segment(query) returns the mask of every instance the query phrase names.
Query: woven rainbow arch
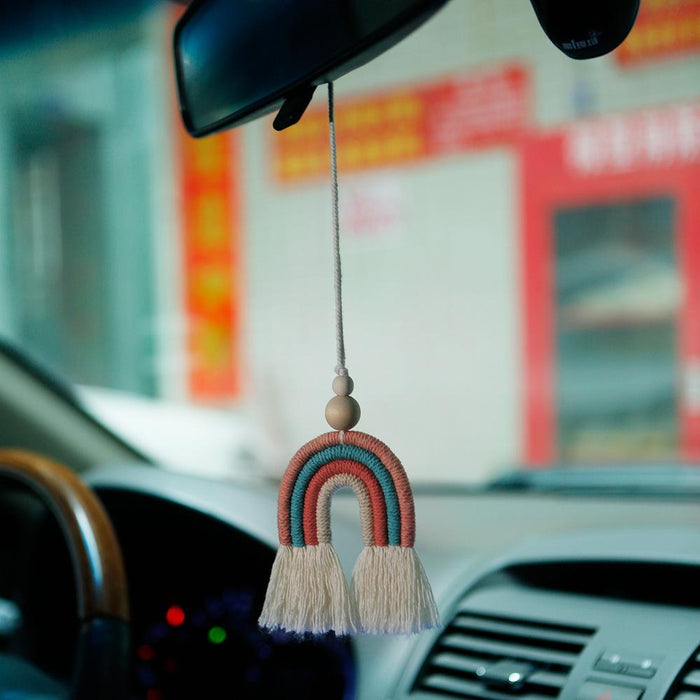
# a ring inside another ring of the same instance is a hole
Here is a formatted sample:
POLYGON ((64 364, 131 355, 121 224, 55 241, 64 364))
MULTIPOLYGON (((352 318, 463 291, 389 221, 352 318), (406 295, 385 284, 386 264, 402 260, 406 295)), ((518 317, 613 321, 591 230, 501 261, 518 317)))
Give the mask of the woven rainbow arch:
POLYGON ((373 541, 364 543, 380 546, 393 545, 412 548, 415 538, 415 520, 413 499, 410 484, 401 463, 386 445, 372 436, 358 432, 345 432, 342 443, 339 432, 329 432, 304 445, 292 459, 282 481, 278 503, 278 525, 280 544, 298 547, 320 544, 316 523, 319 513, 325 512, 326 503, 322 502, 319 510, 319 496, 322 485, 335 475, 346 474, 360 479, 371 504, 372 529, 373 541))
POLYGON ((360 631, 380 633, 411 633, 439 624, 436 606, 422 566, 413 548, 415 537, 415 518, 413 497, 407 476, 399 460, 383 442, 365 433, 348 431, 326 433, 304 445, 291 460, 283 478, 278 498, 278 527, 280 546, 273 568, 260 623, 264 627, 316 633, 334 630, 338 633, 360 631), (364 547, 352 576, 352 591, 348 591, 342 568, 331 544, 330 505, 333 493, 341 487, 351 487, 359 500, 364 547))

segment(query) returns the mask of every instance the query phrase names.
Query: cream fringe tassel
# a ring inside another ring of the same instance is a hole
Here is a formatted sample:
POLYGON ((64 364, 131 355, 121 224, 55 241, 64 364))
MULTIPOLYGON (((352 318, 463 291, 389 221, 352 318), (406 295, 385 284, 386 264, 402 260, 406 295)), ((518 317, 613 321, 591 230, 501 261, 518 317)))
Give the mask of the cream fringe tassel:
POLYGON ((346 580, 338 557, 330 543, 298 547, 281 545, 278 550, 271 573, 264 605, 259 621, 260 626, 269 629, 281 629, 292 632, 320 634, 332 630, 341 635, 356 632, 355 613, 349 594, 346 580))
POLYGON ((436 604, 421 561, 412 547, 390 546, 366 546, 360 554, 353 571, 351 590, 357 609, 359 630, 366 633, 379 634, 411 634, 440 625, 436 604))

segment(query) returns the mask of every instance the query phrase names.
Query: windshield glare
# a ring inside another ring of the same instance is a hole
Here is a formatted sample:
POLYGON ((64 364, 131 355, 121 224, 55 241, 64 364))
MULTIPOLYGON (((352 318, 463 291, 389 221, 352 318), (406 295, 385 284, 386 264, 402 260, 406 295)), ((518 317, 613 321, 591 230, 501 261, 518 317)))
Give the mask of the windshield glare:
MULTIPOLYGON (((336 98, 347 363, 362 410, 360 428, 391 443, 415 482, 474 484, 513 470, 622 467, 667 469, 700 463, 700 3, 695 0, 644 1, 635 27, 623 46, 603 58, 575 62, 558 52, 545 37, 528 2, 491 3, 458 0, 386 54, 337 81, 336 98)), ((17 9, 10 12, 0 42, 0 332, 5 339, 86 391, 87 403, 124 434, 148 436, 151 419, 162 442, 190 459, 193 472, 218 459, 190 448, 200 440, 227 451, 219 473, 278 475, 298 446, 327 429, 324 418, 335 368, 328 136, 325 89, 320 89, 298 125, 277 134, 269 116, 234 130, 196 141, 186 136, 177 114, 170 39, 179 10, 169 3, 125 3, 118 14, 89 13, 66 1, 50 17, 17 9), (173 404, 217 414, 202 431, 184 419, 165 441, 173 404), (148 400, 148 411, 134 410, 128 396, 148 400)))

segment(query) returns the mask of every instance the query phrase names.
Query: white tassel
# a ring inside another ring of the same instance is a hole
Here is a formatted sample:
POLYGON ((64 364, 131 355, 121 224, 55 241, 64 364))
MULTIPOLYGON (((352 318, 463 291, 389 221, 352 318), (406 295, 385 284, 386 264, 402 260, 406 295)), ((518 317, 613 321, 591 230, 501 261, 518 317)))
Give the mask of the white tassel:
POLYGON ((357 608, 359 630, 374 634, 411 634, 440 625, 439 616, 432 592, 420 559, 412 547, 390 546, 366 546, 358 557, 352 576, 352 592, 357 608))
POLYGON ((340 562, 330 542, 301 547, 280 545, 273 565, 264 605, 259 621, 260 626, 271 630, 280 629, 292 632, 321 634, 332 630, 341 635, 356 632, 355 613, 340 562))

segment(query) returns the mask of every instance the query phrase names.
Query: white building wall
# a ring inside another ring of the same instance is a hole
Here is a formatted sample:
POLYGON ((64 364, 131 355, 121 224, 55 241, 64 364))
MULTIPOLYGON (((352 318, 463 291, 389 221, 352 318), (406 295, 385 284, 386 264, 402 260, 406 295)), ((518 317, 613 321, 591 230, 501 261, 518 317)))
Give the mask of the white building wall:
MULTIPOLYGON (((343 237, 347 363, 364 413, 358 428, 375 434, 393 446, 415 480, 476 481, 521 461, 522 427, 522 371, 519 184, 516 153, 505 149, 491 149, 436 159, 402 168, 350 176, 340 173, 341 197, 360 183, 386 182, 397 194, 400 224, 393 231, 366 239, 343 237)), ((274 135, 267 119, 241 128, 245 147, 244 188, 246 259, 246 334, 249 404, 275 437, 281 455, 288 455, 306 440, 327 429, 323 416, 335 365, 329 193, 327 181, 282 186, 272 181, 269 148, 274 135)), ((521 61, 531 72, 534 123, 548 128, 587 112, 605 113, 700 96, 700 62, 698 56, 624 69, 610 56, 582 63, 567 59, 547 41, 528 2, 456 0, 416 33, 372 63, 341 79, 336 86, 336 98, 437 79, 448 74, 510 61, 521 61)), ((318 89, 314 104, 325 102, 325 89, 318 89)))

